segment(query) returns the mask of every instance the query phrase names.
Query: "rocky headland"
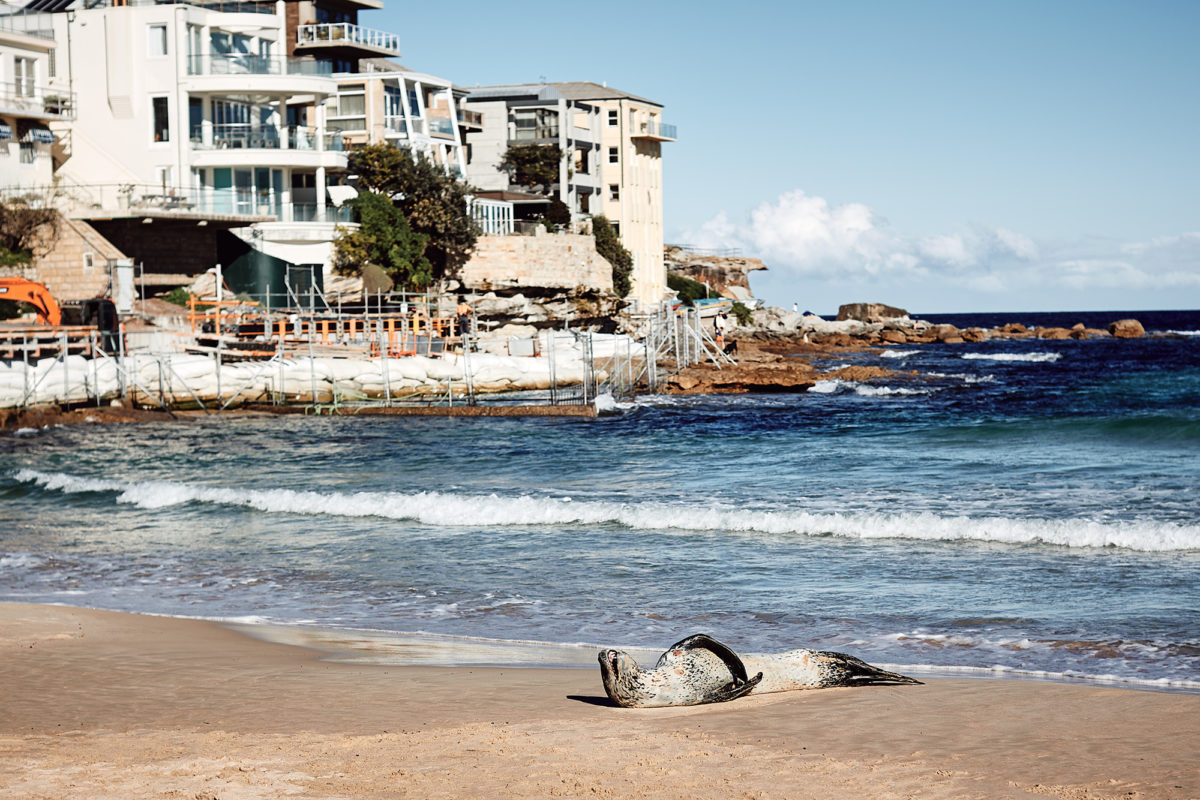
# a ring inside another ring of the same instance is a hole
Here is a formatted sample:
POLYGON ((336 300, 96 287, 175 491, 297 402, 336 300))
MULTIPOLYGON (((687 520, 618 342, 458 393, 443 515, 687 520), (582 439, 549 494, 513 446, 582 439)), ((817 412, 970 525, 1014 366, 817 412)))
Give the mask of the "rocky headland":
POLYGON ((770 393, 805 392, 819 381, 837 380, 870 383, 925 380, 918 371, 900 371, 877 366, 830 364, 835 356, 902 345, 974 343, 1018 339, 1077 340, 1105 337, 1129 339, 1148 335, 1138 319, 1115 320, 1104 329, 1090 328, 1079 322, 1072 327, 1030 327, 1014 322, 991 328, 961 328, 911 318, 905 310, 878 303, 855 303, 842 306, 835 320, 773 308, 754 310, 751 325, 734 326, 730 337, 736 344, 736 364, 701 362, 671 376, 664 390, 669 393, 770 393))

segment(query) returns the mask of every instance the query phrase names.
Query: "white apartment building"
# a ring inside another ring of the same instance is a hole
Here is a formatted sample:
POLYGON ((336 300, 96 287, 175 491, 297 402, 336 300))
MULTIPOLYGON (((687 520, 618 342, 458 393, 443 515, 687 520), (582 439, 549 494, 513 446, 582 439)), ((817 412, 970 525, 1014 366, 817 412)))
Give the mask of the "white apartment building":
MULTIPOLYGON (((175 248, 180 266, 147 265, 167 286, 199 268, 217 261, 216 231, 230 230, 252 249, 285 263, 330 266, 336 224, 349 222, 349 209, 335 206, 326 188, 344 173, 347 161, 340 135, 325 125, 325 100, 336 92, 332 62, 288 55, 287 2, 110 0, 32 0, 26 10, 40 12, 58 45, 53 88, 71 87, 74 124, 52 126, 60 144, 61 164, 54 175, 68 215, 90 220, 124 251, 144 262, 173 260, 162 241, 187 234, 175 248)), ((377 8, 376 0, 359 0, 377 8)))
POLYGON ((588 82, 563 82, 505 87, 482 87, 469 91, 468 108, 484 112, 484 131, 467 136, 471 151, 467 174, 471 182, 481 188, 506 188, 507 175, 497 167, 505 149, 513 143, 558 141, 571 159, 560 170, 560 195, 573 211, 583 214, 602 214, 610 220, 633 257, 632 289, 629 299, 652 306, 668 295, 663 250, 663 202, 662 143, 676 140, 675 128, 662 122, 663 105, 599 84, 588 82), (586 109, 587 118, 578 116, 586 109))
POLYGON ((0 16, 0 186, 10 193, 51 184, 56 137, 50 125, 70 121, 74 114, 74 97, 70 91, 51 88, 48 83, 55 77, 57 65, 56 43, 50 30, 42 28, 51 24, 48 16, 19 14, 15 16, 0 16))

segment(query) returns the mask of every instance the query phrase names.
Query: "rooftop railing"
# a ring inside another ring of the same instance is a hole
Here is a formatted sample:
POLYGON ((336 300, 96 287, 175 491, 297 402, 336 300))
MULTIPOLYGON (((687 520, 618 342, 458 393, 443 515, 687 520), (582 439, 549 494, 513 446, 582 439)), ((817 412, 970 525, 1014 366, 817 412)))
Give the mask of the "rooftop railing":
POLYGON ((242 13, 275 14, 275 2, 268 0, 257 2, 253 0, 85 0, 84 5, 86 9, 122 6, 129 6, 140 7, 162 5, 188 5, 225 13, 242 13))
POLYGON ((53 24, 49 14, 38 13, 22 10, 14 13, 0 14, 0 30, 14 32, 45 39, 54 40, 53 24))
POLYGON ((350 23, 320 23, 301 25, 297 28, 297 45, 362 46, 386 51, 400 56, 398 35, 379 30, 363 27, 350 23))
POLYGON ((232 75, 236 74, 259 75, 307 75, 319 77, 332 77, 332 63, 327 61, 270 56, 259 56, 247 54, 215 54, 202 56, 191 56, 188 60, 188 72, 192 75, 232 75))

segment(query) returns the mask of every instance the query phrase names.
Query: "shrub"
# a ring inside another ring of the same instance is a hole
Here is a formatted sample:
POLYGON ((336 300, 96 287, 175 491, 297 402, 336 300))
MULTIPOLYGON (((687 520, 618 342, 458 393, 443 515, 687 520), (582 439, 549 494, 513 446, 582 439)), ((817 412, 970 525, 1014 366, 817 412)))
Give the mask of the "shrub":
POLYGON ((708 294, 708 287, 701 283, 681 275, 670 273, 667 277, 668 288, 676 292, 677 297, 687 305, 693 305, 695 300, 706 298, 708 294))
POLYGON ((614 293, 621 297, 627 296, 632 288, 631 276, 633 267, 632 255, 622 245, 619 237, 606 217, 599 215, 592 218, 596 251, 612 265, 612 276, 614 293))

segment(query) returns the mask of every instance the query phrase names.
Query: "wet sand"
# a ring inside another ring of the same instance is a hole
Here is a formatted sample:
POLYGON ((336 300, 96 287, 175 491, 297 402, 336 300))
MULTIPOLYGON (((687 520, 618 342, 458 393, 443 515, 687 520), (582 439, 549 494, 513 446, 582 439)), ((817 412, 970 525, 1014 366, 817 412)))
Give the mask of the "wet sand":
POLYGON ((675 709, 619 710, 604 698, 597 669, 512 669, 367 666, 324 661, 312 650, 253 639, 215 623, 44 606, 0 603, 0 798, 389 798, 393 797, 904 798, 1191 798, 1200 797, 1200 696, 1032 681, 932 679, 924 686, 865 687, 751 696, 727 704, 675 709))

